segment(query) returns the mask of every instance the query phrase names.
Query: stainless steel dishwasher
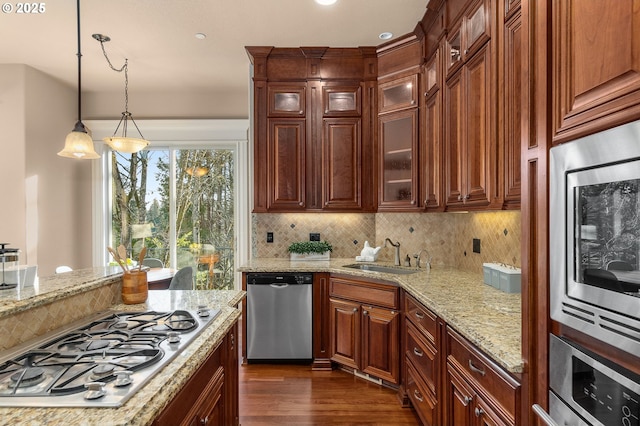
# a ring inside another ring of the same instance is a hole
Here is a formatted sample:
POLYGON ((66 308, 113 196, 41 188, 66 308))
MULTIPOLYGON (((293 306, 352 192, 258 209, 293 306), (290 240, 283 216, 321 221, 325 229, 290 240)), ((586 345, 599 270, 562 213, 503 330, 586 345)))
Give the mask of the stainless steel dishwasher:
POLYGON ((312 293, 313 273, 252 273, 247 275, 247 362, 266 361, 294 360, 299 361, 312 359, 312 293))

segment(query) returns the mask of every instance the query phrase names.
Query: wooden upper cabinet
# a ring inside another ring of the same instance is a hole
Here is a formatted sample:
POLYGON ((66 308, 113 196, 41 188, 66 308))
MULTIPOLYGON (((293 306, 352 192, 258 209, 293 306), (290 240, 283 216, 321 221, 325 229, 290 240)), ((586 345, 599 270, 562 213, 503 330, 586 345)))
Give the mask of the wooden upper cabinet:
POLYGON ((462 207, 487 207, 490 203, 490 189, 495 189, 495 179, 497 175, 497 153, 492 137, 492 110, 491 99, 490 44, 486 46, 446 82, 445 97, 445 189, 446 203, 449 208, 462 207))
POLYGON ((418 163, 417 158, 418 146, 418 109, 416 108, 379 116, 379 133, 381 152, 379 210, 386 210, 405 209, 409 207, 418 208, 418 163))
POLYGON ((295 210, 304 210, 305 206, 305 119, 282 119, 269 119, 268 146, 268 159, 267 163, 269 196, 268 201, 268 208, 275 211, 281 209, 286 211, 295 210))
POLYGON ((446 55, 445 64, 446 72, 448 76, 455 72, 459 67, 485 44, 490 39, 491 33, 490 4, 490 0, 475 0, 462 15, 457 22, 452 25, 449 31, 449 35, 446 40, 446 55))
POLYGON ((378 93, 379 113, 394 111, 409 108, 414 108, 418 106, 418 82, 417 73, 403 78, 396 79, 379 84, 378 93))
POLYGON ((529 121, 524 119, 525 106, 528 99, 523 80, 523 54, 522 49, 524 35, 522 29, 521 14, 519 10, 510 17, 504 25, 504 45, 503 60, 504 84, 502 88, 504 95, 502 106, 503 122, 502 130, 503 134, 502 140, 504 145, 503 153, 504 157, 503 165, 504 173, 504 208, 520 208, 521 192, 521 155, 523 138, 528 138, 528 131, 522 129, 529 121))
POLYGON ((305 95, 305 84, 294 85, 288 84, 272 84, 268 84, 268 100, 269 104, 268 115, 272 117, 279 117, 294 116, 301 117, 305 116, 305 108, 306 104, 305 95))
POLYGON ((362 98, 360 85, 334 85, 326 84, 322 86, 323 106, 323 116, 361 116, 361 100, 362 98))
POLYGON ((422 201, 424 209, 437 211, 444 209, 442 165, 443 158, 442 133, 443 124, 442 115, 442 91, 439 90, 442 83, 442 76, 441 51, 437 50, 426 63, 423 76, 425 91, 420 115, 421 139, 419 152, 421 156, 420 166, 421 180, 422 201))
POLYGON ((565 0, 552 3, 552 30, 553 56, 552 60, 553 128, 553 143, 557 144, 634 120, 640 116, 640 8, 637 0, 600 1, 596 0, 565 0))
POLYGON ((361 120, 357 117, 351 118, 327 118, 323 120, 324 125, 323 138, 323 188, 324 209, 360 209, 362 205, 361 194, 362 171, 361 164, 361 120))

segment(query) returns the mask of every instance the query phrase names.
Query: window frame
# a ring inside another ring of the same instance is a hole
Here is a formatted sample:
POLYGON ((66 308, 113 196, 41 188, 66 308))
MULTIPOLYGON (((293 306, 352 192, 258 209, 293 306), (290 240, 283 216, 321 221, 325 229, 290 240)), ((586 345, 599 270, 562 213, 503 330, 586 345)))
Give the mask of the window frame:
MULTIPOLYGON (((232 150, 234 154, 234 176, 235 266, 239 266, 249 260, 251 243, 250 238, 251 233, 250 220, 252 183, 250 167, 248 131, 250 120, 238 119, 186 120, 136 120, 145 138, 151 142, 150 149, 170 150, 171 166, 171 173, 175 173, 175 150, 186 149, 223 149, 232 150)), ((102 138, 111 136, 119 120, 85 120, 85 125, 91 129, 96 151, 101 155, 100 159, 92 163, 92 237, 93 265, 98 268, 105 265, 110 261, 107 249, 111 232, 111 179, 110 148, 102 142, 102 138)), ((234 287, 238 290, 241 286, 241 272, 235 272, 234 287)), ((175 225, 172 221, 170 231, 173 239, 175 235, 175 225)), ((171 210, 175 209, 175 201, 172 197, 171 210)), ((176 241, 170 241, 173 246, 176 241)))

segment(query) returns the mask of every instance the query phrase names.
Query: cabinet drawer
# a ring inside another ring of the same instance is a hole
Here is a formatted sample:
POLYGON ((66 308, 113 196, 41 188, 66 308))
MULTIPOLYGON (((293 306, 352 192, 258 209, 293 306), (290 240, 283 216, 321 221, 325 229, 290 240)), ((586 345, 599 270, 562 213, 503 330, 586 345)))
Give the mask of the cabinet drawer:
POLYGON ((436 409, 437 403, 434 395, 424 384, 420 379, 419 375, 413 367, 410 361, 407 365, 406 392, 413 406, 424 425, 432 426, 436 424, 436 409))
POLYGON ((436 369, 436 350, 424 338, 414 325, 407 321, 406 325, 407 329, 406 342, 406 357, 411 360, 429 388, 435 395, 436 391, 435 385, 437 376, 436 369))
POLYGON ((359 302, 363 304, 370 304, 393 309, 398 309, 399 305, 399 289, 395 286, 355 280, 336 278, 332 277, 330 281, 330 296, 334 297, 338 297, 359 302))
POLYGON ((429 310, 412 297, 408 295, 405 295, 405 310, 407 319, 417 326, 419 330, 423 333, 432 345, 436 346, 435 336, 437 335, 437 327, 436 316, 429 310))
POLYGON ((509 414, 511 418, 515 418, 516 408, 519 403, 519 383, 496 365, 488 358, 482 354, 465 339, 453 330, 448 329, 448 361, 473 383, 478 385, 476 390, 480 393, 484 393, 486 398, 493 401, 500 406, 509 414))

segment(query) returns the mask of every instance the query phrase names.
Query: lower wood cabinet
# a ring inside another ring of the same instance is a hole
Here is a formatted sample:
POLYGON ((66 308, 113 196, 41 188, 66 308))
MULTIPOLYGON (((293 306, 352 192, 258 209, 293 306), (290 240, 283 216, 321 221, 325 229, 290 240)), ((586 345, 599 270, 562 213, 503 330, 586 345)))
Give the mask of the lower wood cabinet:
POLYGON ((404 298, 403 344, 404 350, 403 379, 399 390, 401 399, 414 408, 422 424, 430 426, 480 426, 497 425, 506 426, 520 424, 520 382, 500 367, 431 311, 406 292, 404 298))
POLYGON ((364 372, 393 384, 399 383, 400 374, 399 339, 400 326, 399 303, 399 290, 397 286, 361 280, 332 277, 330 283, 329 299, 330 319, 330 348, 331 360, 342 365, 364 372))
POLYGON ((152 424, 156 426, 196 425, 200 426, 213 425, 227 425, 234 426, 239 424, 238 397, 238 360, 237 337, 237 324, 235 324, 218 346, 152 424))
POLYGON ((519 408, 520 404, 520 383, 479 351, 469 342, 452 329, 448 327, 447 334, 447 360, 445 386, 445 395, 446 403, 443 423, 449 425, 470 425, 474 426, 489 425, 515 425, 520 424, 519 408))

